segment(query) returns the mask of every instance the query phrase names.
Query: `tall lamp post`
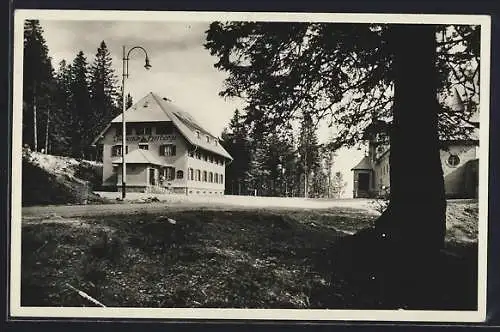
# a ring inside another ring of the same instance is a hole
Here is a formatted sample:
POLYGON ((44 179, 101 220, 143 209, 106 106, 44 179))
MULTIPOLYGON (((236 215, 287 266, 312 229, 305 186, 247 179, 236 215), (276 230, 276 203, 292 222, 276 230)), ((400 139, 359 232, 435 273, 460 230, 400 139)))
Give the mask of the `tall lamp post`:
POLYGON ((148 70, 151 68, 147 51, 143 47, 139 46, 135 46, 126 51, 126 46, 123 46, 122 69, 122 199, 125 199, 126 195, 126 161, 125 157, 126 151, 126 121, 125 116, 126 106, 125 81, 129 76, 128 65, 130 53, 135 49, 139 49, 143 51, 145 55, 145 69, 148 70))

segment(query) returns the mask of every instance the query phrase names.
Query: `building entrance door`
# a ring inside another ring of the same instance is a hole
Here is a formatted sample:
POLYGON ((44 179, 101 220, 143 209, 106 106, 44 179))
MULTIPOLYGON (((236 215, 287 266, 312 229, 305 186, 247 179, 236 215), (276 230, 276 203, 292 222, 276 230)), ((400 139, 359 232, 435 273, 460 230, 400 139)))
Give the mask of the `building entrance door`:
POLYGON ((149 184, 153 186, 156 185, 156 170, 154 168, 150 168, 152 169, 149 169, 149 184))
POLYGON ((358 177, 358 190, 363 191, 368 191, 369 189, 370 174, 366 173, 360 173, 358 177))

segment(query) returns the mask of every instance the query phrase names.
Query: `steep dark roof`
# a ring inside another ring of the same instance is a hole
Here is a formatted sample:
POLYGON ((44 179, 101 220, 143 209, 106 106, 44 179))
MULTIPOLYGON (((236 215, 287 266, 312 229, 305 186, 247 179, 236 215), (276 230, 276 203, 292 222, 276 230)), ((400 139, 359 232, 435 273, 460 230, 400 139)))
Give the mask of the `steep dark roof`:
POLYGON ((352 171, 355 170, 371 170, 373 169, 372 166, 369 156, 365 156, 356 166, 351 169, 352 171))

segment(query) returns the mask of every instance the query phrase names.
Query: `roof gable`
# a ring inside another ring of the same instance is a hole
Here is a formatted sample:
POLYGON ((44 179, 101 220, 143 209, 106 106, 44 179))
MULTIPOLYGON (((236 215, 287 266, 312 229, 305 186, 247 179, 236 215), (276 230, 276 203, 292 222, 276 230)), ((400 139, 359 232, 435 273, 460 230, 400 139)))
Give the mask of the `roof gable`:
MULTIPOLYGON (((187 141, 193 145, 222 156, 228 159, 233 160, 231 156, 222 146, 217 136, 212 134, 200 124, 188 113, 179 108, 169 100, 161 97, 151 92, 125 111, 125 121, 129 123, 154 122, 172 121, 175 126, 187 141), (211 142, 207 142, 206 137, 208 135, 211 142), (200 138, 198 138, 197 131, 200 132, 200 138)), ((105 133, 110 127, 112 123, 122 123, 122 113, 112 120, 110 124, 99 135, 93 142, 94 145, 105 133)))
MULTIPOLYGON (((171 121, 169 115, 165 112, 164 112, 151 93, 149 93, 135 104, 125 111, 125 119, 127 123, 140 122, 152 122, 171 121)), ((113 119, 110 123, 121 123, 122 119, 122 113, 113 119)))

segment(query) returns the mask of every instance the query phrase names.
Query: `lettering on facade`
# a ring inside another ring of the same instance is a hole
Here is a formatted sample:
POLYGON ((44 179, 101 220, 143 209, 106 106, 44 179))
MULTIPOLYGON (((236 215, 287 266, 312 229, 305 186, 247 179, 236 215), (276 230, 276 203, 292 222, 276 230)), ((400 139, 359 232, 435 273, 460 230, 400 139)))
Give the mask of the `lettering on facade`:
MULTIPOLYGON (((169 141, 167 142, 175 141, 176 137, 175 135, 152 135, 146 136, 142 135, 130 136, 130 135, 126 137, 126 141, 129 142, 137 142, 144 143, 169 141)), ((121 136, 115 136, 114 138, 114 142, 121 142, 122 138, 121 136)))

